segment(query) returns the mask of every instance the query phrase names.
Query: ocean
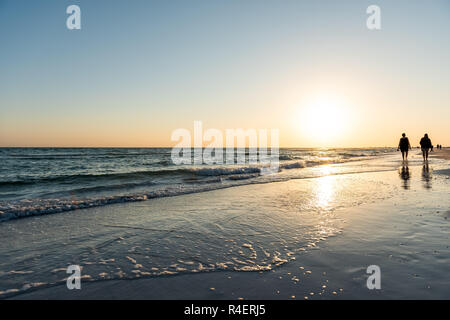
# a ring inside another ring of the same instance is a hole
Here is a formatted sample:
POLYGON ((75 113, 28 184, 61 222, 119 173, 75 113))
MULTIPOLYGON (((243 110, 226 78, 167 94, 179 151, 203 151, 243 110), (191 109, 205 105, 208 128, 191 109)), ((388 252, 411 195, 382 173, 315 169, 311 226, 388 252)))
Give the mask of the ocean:
MULTIPOLYGON (((240 165, 236 164, 224 165, 173 165, 170 148, 0 148, 0 221, 36 215, 55 213, 119 203, 148 200, 148 199, 200 192, 247 184, 280 181, 298 178, 306 178, 320 174, 306 169, 328 164, 335 164, 367 159, 395 151, 391 148, 347 149, 279 149, 279 172, 269 175, 261 175, 262 165, 240 165)), ((249 150, 237 149, 234 157, 243 152, 248 160, 249 150)))

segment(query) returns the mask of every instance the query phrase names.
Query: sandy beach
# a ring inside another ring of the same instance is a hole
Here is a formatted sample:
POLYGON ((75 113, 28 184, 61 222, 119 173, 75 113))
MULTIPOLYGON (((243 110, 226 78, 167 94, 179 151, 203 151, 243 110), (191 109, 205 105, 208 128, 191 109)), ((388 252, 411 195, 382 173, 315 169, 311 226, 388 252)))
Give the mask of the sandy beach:
POLYGON ((445 148, 440 150, 435 149, 431 154, 430 152, 430 157, 433 158, 439 158, 443 159, 450 160, 450 150, 449 148, 445 148))
MULTIPOLYGON (((320 177, 242 186, 127 204, 120 204, 71 212, 15 220, 0 224, 1 244, 0 295, 6 299, 449 299, 450 278, 447 273, 450 256, 449 240, 450 218, 448 193, 450 186, 446 160, 432 159, 427 167, 422 163, 420 153, 412 153, 406 172, 397 154, 386 158, 398 168, 355 173, 335 174, 320 177), (82 265, 82 290, 68 290, 65 282, 67 265, 82 265), (381 268, 381 290, 368 290, 366 268, 375 264, 381 268)), ((335 165, 319 167, 332 172, 335 165)))

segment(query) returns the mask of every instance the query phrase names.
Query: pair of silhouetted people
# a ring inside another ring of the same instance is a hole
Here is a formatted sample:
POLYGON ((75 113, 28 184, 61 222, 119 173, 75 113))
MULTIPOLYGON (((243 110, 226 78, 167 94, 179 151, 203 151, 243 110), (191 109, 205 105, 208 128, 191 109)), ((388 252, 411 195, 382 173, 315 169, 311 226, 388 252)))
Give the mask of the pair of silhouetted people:
POLYGON ((441 150, 442 149, 442 145, 438 144, 436 146, 437 149, 441 150))
MULTIPOLYGON (((408 138, 407 138, 405 133, 403 133, 398 145, 398 149, 396 149, 402 151, 402 156, 403 160, 407 160, 408 154, 408 152, 411 148, 411 146, 408 138)), ((428 160, 428 154, 430 149, 433 150, 433 146, 431 141, 427 134, 425 134, 423 138, 420 140, 420 144, 424 160, 428 160)))

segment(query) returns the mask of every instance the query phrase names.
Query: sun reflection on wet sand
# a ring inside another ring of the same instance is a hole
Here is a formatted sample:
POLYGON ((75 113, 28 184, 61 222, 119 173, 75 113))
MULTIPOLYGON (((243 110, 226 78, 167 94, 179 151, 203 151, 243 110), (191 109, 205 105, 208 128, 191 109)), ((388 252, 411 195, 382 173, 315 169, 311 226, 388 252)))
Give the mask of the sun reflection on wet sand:
POLYGON ((329 206, 330 202, 334 200, 336 190, 335 189, 335 183, 336 179, 334 176, 326 175, 332 173, 332 168, 329 166, 322 166, 321 171, 325 176, 316 180, 318 184, 315 196, 316 205, 326 210, 329 206))

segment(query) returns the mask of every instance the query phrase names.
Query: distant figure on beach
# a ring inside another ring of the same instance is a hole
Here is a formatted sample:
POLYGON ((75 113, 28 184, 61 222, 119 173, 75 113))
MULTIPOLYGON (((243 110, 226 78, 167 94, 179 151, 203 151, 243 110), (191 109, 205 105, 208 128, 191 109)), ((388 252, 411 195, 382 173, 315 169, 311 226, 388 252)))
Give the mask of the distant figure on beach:
POLYGON ((420 144, 423 155, 424 161, 426 161, 428 160, 428 156, 429 150, 433 148, 432 143, 429 137, 428 138, 428 134, 425 133, 424 137, 420 140, 420 144))
POLYGON ((397 151, 401 149, 403 161, 406 160, 407 160, 408 154, 408 150, 411 149, 412 149, 408 138, 407 138, 405 133, 402 133, 402 137, 399 142, 397 151))

